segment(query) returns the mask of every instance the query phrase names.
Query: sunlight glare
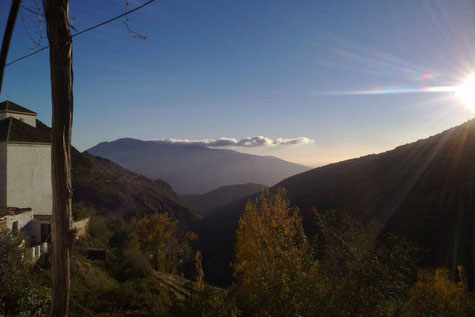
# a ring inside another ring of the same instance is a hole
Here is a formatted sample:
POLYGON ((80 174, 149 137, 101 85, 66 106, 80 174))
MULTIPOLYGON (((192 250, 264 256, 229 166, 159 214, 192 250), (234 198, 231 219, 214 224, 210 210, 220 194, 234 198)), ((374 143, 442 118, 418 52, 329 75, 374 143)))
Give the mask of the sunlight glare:
POLYGON ((475 74, 474 74, 470 76, 464 82, 455 89, 455 93, 456 97, 462 101, 465 104, 474 110, 475 110, 475 74))

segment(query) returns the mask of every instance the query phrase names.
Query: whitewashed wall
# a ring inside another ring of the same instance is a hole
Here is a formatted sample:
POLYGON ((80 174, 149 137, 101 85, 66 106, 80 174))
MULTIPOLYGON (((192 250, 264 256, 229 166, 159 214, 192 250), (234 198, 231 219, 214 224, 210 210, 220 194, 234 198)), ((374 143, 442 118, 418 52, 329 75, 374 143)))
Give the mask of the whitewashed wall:
POLYGON ((0 207, 7 207, 6 196, 6 153, 7 153, 6 149, 7 147, 6 143, 2 142, 1 144, 0 142, 0 207))
POLYGON ((36 127, 36 115, 29 115, 16 113, 6 112, 7 113, 3 112, 5 113, 0 113, 0 120, 7 119, 5 118, 11 117, 15 118, 24 122, 34 127, 36 127))
POLYGON ((35 214, 39 214, 48 215, 52 214, 52 193, 51 170, 51 146, 40 144, 9 144, 6 145, 7 149, 6 158, 7 165, 6 186, 6 193, 7 199, 6 203, 8 207, 32 208, 35 214))
POLYGON ((7 220, 7 228, 11 230, 14 222, 18 222, 18 225, 19 229, 23 229, 26 226, 33 220, 33 211, 26 211, 19 214, 6 216, 7 220))

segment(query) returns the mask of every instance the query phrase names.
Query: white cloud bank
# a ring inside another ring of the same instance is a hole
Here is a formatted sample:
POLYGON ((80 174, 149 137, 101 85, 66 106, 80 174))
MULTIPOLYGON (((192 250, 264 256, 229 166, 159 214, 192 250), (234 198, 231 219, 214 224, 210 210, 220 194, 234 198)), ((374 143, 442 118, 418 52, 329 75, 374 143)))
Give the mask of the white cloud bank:
POLYGON ((255 147, 264 146, 287 145, 294 145, 309 144, 314 143, 314 140, 306 137, 288 138, 279 138, 275 140, 262 136, 252 136, 254 137, 249 137, 239 140, 235 138, 230 138, 224 137, 216 139, 191 140, 185 139, 162 139, 154 140, 155 142, 173 144, 177 144, 200 145, 210 147, 225 147, 229 146, 242 147, 255 147))

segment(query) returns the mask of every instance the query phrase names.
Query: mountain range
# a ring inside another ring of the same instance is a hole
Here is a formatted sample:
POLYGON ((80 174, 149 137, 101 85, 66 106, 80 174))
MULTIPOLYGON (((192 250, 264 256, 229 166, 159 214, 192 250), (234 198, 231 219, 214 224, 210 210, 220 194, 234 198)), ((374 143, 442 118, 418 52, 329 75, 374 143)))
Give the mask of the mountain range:
POLYGON ((156 141, 144 141, 128 138, 125 138, 110 142, 102 142, 86 151, 93 155, 109 159, 134 172, 152 179, 161 179, 170 184, 174 191, 180 194, 203 194, 223 186, 247 183, 253 183, 271 186, 290 176, 309 170, 309 167, 288 162, 272 156, 260 156, 242 153, 227 149, 214 149, 199 145, 165 143, 156 141))
MULTIPOLYGON (((173 218, 178 220, 186 227, 197 221, 199 217, 172 189, 167 183, 161 180, 152 180, 132 172, 109 160, 91 155, 86 152, 81 153, 73 147, 71 152, 73 193, 73 203, 80 204, 87 209, 108 217, 119 218, 139 217, 156 213, 167 213, 173 218)), ((49 137, 51 129, 37 119, 37 128, 49 137)))
MULTIPOLYGON (((347 212, 365 221, 376 220, 383 225, 382 234, 390 232, 409 239, 429 250, 424 263, 428 265, 442 265, 454 270, 459 263, 464 266, 472 284, 475 278, 475 120, 471 120, 459 126, 423 140, 398 147, 393 150, 376 155, 370 155, 317 168, 285 179, 272 188, 285 187, 292 204, 300 208, 307 233, 312 235, 315 221, 312 207, 319 211, 334 210, 338 212, 347 212)), ((229 264, 232 260, 234 235, 247 200, 256 196, 251 195, 216 210, 205 217, 199 224, 197 230, 200 236, 199 247, 203 251, 208 277, 215 278, 215 282, 224 283, 229 280, 229 264)))

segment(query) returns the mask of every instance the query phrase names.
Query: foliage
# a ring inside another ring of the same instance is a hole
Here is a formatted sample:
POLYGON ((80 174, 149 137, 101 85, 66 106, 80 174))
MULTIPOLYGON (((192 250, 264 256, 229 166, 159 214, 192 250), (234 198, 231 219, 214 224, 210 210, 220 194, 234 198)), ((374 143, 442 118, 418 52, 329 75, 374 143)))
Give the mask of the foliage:
POLYGON ((410 286, 415 279, 416 274, 419 249, 408 242, 391 236, 383 238, 379 237, 380 227, 377 223, 363 223, 345 213, 326 212, 316 215, 318 229, 314 247, 320 261, 319 269, 315 278, 315 283, 320 291, 317 299, 318 305, 316 313, 326 316, 370 316, 393 315, 397 313, 403 302, 410 286))
POLYGON ((205 282, 204 277, 204 275, 202 263, 202 258, 201 253, 200 251, 196 251, 194 262, 196 274, 196 281, 199 289, 201 289, 205 282))
POLYGON ((291 208, 282 188, 272 194, 266 189, 255 202, 249 202, 242 218, 237 232, 235 273, 238 304, 246 316, 380 316, 397 314, 401 309, 408 291, 416 277, 419 250, 410 243, 392 236, 380 237, 380 226, 375 223, 363 223, 344 213, 329 212, 317 214, 317 234, 311 246, 304 234, 301 219, 296 208, 291 208))
POLYGON ((303 292, 308 279, 316 264, 312 260, 312 252, 303 230, 302 224, 298 209, 292 208, 286 198, 284 189, 278 189, 273 196, 266 188, 255 202, 248 202, 237 231, 235 272, 238 292, 238 302, 245 315, 262 316, 292 316, 302 314, 306 309, 302 302, 303 292))
POLYGON ((185 300, 178 298, 173 288, 178 285, 168 285, 160 279, 152 264, 157 264, 157 269, 177 273, 182 273, 183 263, 192 261, 191 250, 188 245, 189 240, 196 238, 194 234, 184 232, 179 223, 171 219, 166 215, 156 215, 138 220, 133 219, 129 222, 123 219, 113 220, 96 216, 92 218, 87 237, 78 241, 73 251, 72 280, 72 299, 71 310, 74 315, 81 316, 85 314, 101 316, 175 316, 174 311, 185 312, 185 300), (107 261, 88 260, 80 250, 89 248, 103 248, 107 250, 107 261), (158 256, 154 258, 154 253, 158 249, 158 256), (158 244, 159 248, 154 248, 154 243, 158 244))
POLYGON ((73 202, 72 205, 72 217, 74 221, 79 221, 88 217, 90 214, 84 204, 76 202, 73 202))
POLYGON ((234 296, 230 294, 231 292, 207 285, 205 281, 202 265, 201 251, 196 251, 194 265, 195 267, 196 283, 189 282, 191 291, 189 296, 186 296, 185 300, 176 302, 170 309, 170 314, 178 316, 189 316, 212 317, 229 316, 231 317, 240 316, 240 312, 237 307, 234 296))
POLYGON ((150 275, 152 269, 148 260, 140 250, 137 233, 134 228, 134 227, 127 223, 121 221, 114 226, 114 230, 109 240, 109 249, 110 251, 108 259, 108 268, 111 275, 119 281, 124 282, 130 279, 145 278, 150 275))
POLYGON ((140 248, 147 258, 149 258, 155 270, 170 273, 177 273, 183 266, 184 262, 191 260, 191 250, 188 245, 190 241, 196 239, 196 235, 191 233, 187 233, 184 238, 180 234, 178 222, 173 220, 166 214, 156 214, 149 217, 143 218, 137 221, 133 218, 131 223, 137 235, 140 248))
POLYGON ((87 307, 88 310, 94 312, 94 315, 105 316, 168 316, 168 310, 176 299, 167 290, 162 287, 158 281, 149 278, 147 279, 138 279, 130 280, 112 288, 102 288, 92 292, 92 296, 88 298, 87 307))
POLYGON ((218 317, 225 316, 234 317, 241 316, 241 313, 236 304, 234 296, 228 291, 216 288, 206 284, 199 288, 193 291, 192 295, 188 296, 182 301, 177 301, 170 309, 170 316, 205 317, 218 317))
POLYGON ((95 215, 91 216, 88 227, 88 238, 85 240, 80 240, 84 247, 101 248, 108 248, 109 240, 113 233, 109 223, 108 219, 101 216, 95 215))
POLYGON ((417 281, 411 289, 409 293, 409 297, 404 308, 404 312, 406 316, 442 316, 446 317, 457 316, 475 316, 475 302, 469 293, 466 278, 462 267, 458 266, 459 274, 458 281, 451 281, 449 271, 445 268, 437 268, 435 272, 425 269, 421 269, 418 273, 417 281))
POLYGON ((33 273, 33 267, 29 259, 25 241, 22 235, 13 231, 0 231, 0 312, 6 315, 40 316, 44 316, 48 315, 51 298, 49 287, 41 286, 33 273))
MULTIPOLYGON (((305 235, 299 209, 291 207, 283 188, 272 193, 266 188, 257 199, 248 203, 237 232, 236 241, 235 284, 225 290, 207 284, 203 271, 201 252, 192 253, 188 243, 197 236, 183 230, 179 223, 162 213, 129 222, 93 216, 87 237, 77 241, 72 254, 72 279, 71 316, 199 316, 203 317, 236 316, 397 316, 405 317, 426 316, 475 316, 475 295, 469 292, 465 275, 460 266, 458 279, 451 279, 451 273, 445 268, 418 270, 420 249, 404 239, 381 235, 381 226, 373 222, 364 223, 345 213, 330 212, 316 213, 316 235, 310 241, 305 235), (89 260, 80 249, 103 248, 108 250, 107 260, 89 260), (194 282, 175 275, 157 272, 184 274, 185 262, 194 282)), ((34 269, 28 259, 23 238, 12 232, 0 232, 0 300, 4 313, 43 316, 49 311, 50 293, 48 288, 40 285, 39 279, 43 277, 42 285, 48 285, 50 281, 46 273, 37 274, 34 270, 48 271, 48 258, 39 259, 34 269), (14 283, 6 283, 5 276, 12 276, 14 283)))

